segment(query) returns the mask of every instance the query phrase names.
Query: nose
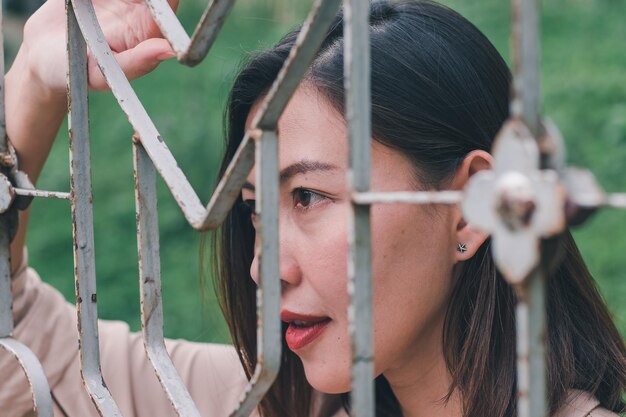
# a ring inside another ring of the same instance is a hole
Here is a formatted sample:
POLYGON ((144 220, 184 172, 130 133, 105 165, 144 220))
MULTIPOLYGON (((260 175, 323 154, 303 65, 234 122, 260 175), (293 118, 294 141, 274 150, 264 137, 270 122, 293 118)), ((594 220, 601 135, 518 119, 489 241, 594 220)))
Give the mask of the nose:
MULTIPOLYGON (((283 234, 279 233, 279 274, 281 282, 281 287, 297 285, 300 283, 302 276, 302 272, 299 264, 291 246, 287 239, 283 239, 283 234)), ((254 257, 250 269, 250 274, 255 283, 259 286, 260 271, 261 245, 260 238, 255 239, 254 257)))

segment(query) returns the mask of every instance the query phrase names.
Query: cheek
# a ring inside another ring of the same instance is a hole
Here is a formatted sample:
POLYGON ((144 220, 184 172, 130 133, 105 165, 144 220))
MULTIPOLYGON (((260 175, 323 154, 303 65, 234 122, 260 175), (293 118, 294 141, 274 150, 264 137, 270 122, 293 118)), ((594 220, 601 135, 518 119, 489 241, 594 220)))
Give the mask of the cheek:
POLYGON ((445 314, 451 286, 452 269, 454 262, 450 229, 447 216, 436 214, 417 206, 399 206, 375 206, 372 213, 373 290, 374 318, 376 349, 376 366, 379 373, 401 357, 415 351, 427 332, 431 331, 434 325, 438 324, 445 314))

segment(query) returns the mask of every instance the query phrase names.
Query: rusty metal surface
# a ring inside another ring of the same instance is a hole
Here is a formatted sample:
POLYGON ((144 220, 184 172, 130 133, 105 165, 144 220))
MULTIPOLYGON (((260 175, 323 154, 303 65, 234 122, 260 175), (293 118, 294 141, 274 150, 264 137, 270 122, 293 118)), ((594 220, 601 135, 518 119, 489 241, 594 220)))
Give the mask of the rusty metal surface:
POLYGON ((138 141, 134 140, 133 145, 135 176, 135 187, 140 294, 141 300, 141 317, 143 341, 146 352, 161 384, 177 414, 182 417, 200 417, 200 414, 182 380, 178 374, 165 347, 163 332, 163 316, 161 282, 159 234, 157 203, 156 180, 156 171, 146 152, 138 141))
MULTIPOLYGON (((350 247, 348 265, 348 293, 350 297, 350 304, 348 312, 352 354, 352 362, 351 415, 355 417, 371 417, 375 416, 374 363, 374 344, 372 310, 371 235, 370 220, 370 205, 360 205, 353 203, 350 218, 349 234, 348 238, 350 247)), ((368 192, 370 188, 371 148, 371 110, 370 87, 369 3, 357 0, 344 0, 344 25, 345 42, 344 47, 344 82, 346 93, 346 115, 348 126, 348 138, 350 146, 348 183, 354 192, 368 192)))
POLYGON ((87 63, 87 51, 85 42, 80 32, 71 3, 67 1, 69 76, 69 121, 71 206, 73 229, 76 288, 76 301, 78 318, 79 350, 82 377, 87 390, 100 415, 104 417, 121 417, 121 414, 103 380, 100 365, 100 354, 99 349, 96 281, 93 224, 93 217, 89 139, 87 63))
POLYGON ((45 374, 37 357, 23 344, 11 338, 4 338, 0 337, 0 348, 8 352, 18 361, 26 376, 31 390, 33 402, 33 413, 39 417, 53 417, 52 400, 49 385, 45 374))

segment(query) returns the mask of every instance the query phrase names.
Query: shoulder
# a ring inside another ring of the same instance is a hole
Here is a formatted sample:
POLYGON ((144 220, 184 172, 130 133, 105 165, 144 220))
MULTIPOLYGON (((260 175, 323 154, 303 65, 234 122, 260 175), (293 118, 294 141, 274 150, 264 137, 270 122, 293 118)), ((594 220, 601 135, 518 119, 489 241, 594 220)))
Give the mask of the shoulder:
POLYGON ((599 401, 588 392, 577 390, 570 390, 565 401, 554 416, 555 417, 619 417, 618 415, 600 406, 599 401))

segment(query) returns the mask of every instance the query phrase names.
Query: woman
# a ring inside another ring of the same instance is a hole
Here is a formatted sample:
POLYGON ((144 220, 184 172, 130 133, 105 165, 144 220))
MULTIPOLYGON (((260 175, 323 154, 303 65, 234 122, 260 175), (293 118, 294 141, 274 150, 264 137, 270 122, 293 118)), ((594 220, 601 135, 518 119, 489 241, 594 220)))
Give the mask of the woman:
MULTIPOLYGON (((375 347, 378 416, 515 416, 515 296, 496 271, 489 250, 489 237, 465 222, 457 206, 374 206, 372 214, 375 347)), ((258 409, 263 416, 343 415, 338 399, 348 408, 350 354, 348 341, 346 279, 348 194, 345 182, 347 167, 346 125, 343 115, 343 30, 341 14, 279 122, 281 186, 280 197, 280 274, 282 282, 281 313, 285 331, 283 364, 278 379, 258 409), (314 325, 316 338, 305 336, 314 325)), ((376 2, 371 5, 373 167, 372 188, 379 191, 462 189, 474 172, 491 167, 490 144, 507 116, 510 73, 491 43, 473 26, 453 11, 429 2, 405 2, 376 2)), ((626 387, 626 349, 568 232, 560 240, 565 254, 548 279, 548 381, 551 413, 561 416, 605 416, 625 409, 621 399, 626 387)), ((258 256, 255 250, 254 169, 240 197, 216 238, 216 284, 238 353, 248 378, 255 365, 255 292, 258 279, 258 256)), ((7 106, 10 135, 30 176, 37 178, 51 139, 50 127, 57 128, 63 112, 61 71, 43 71, 60 56, 31 50, 38 38, 32 22, 19 58, 7 78, 7 106), (17 93, 24 84, 27 92, 42 89, 44 94, 17 93), (43 135, 46 144, 35 143, 36 136, 43 135)), ((295 30, 272 49, 253 56, 236 79, 229 100, 227 146, 222 173, 232 157, 259 104, 277 74, 298 34, 295 30)), ((162 40, 137 41, 157 35, 150 25, 126 45, 114 36, 110 40, 131 78, 146 72, 172 53, 162 40)), ((180 343, 174 360, 191 361, 209 355, 212 363, 182 370, 194 396, 200 397, 197 376, 224 364, 216 359, 228 355, 224 349, 193 350, 180 343)), ((129 408, 148 413, 137 382, 124 382, 131 395, 117 394, 129 408)), ((105 342, 126 345, 137 338, 103 324, 105 342)), ((103 361, 116 357, 131 362, 137 349, 106 345, 103 361)), ((34 19, 48 22, 61 15, 51 0, 34 19)), ((65 392, 80 382, 62 367, 58 391, 65 392)), ((225 372, 221 377, 231 385, 227 395, 236 395, 245 379, 225 372)), ((199 405, 203 413, 219 415, 217 400, 199 405)), ((101 77, 92 63, 89 77, 94 88, 103 88, 101 77)), ((21 333, 35 345, 33 331, 22 324, 21 333)), ((14 243, 14 259, 20 259, 22 241, 14 243)), ((138 381, 144 369, 132 369, 130 377, 138 381)), ((112 28, 115 20, 104 17, 101 24, 112 28)), ((57 337, 63 329, 52 326, 57 337)), ((238 369, 232 361, 226 369, 238 369)), ((18 315, 32 312, 18 309, 18 315)))

